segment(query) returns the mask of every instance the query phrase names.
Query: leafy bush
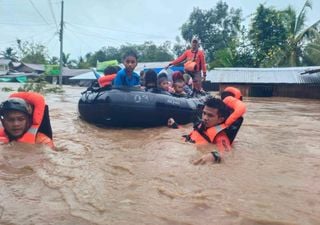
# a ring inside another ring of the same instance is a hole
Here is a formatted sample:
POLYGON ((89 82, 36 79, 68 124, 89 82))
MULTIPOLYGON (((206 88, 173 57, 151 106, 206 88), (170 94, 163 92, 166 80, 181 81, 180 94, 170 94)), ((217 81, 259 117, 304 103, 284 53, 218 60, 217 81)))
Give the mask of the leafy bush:
POLYGON ((49 93, 63 93, 64 91, 61 86, 49 87, 48 86, 49 83, 45 80, 45 76, 40 76, 37 78, 28 80, 28 82, 24 84, 24 85, 18 88, 18 92, 25 91, 27 92, 30 91, 36 92, 44 94, 49 93))

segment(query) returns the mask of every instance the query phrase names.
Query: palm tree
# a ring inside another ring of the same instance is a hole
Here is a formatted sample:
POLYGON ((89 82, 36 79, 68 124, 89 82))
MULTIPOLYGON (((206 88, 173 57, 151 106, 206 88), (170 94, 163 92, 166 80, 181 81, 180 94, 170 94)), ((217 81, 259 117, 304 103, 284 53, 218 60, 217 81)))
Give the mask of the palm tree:
POLYGON ((70 53, 65 54, 64 52, 62 55, 62 58, 63 66, 71 68, 74 68, 75 67, 77 63, 76 60, 70 60, 70 53))
POLYGON ((277 62, 275 64, 279 66, 301 66, 303 61, 303 54, 305 46, 317 35, 317 29, 320 22, 320 19, 315 22, 315 23, 308 27, 305 26, 307 9, 311 9, 312 5, 310 0, 306 0, 306 1, 302 9, 298 15, 296 11, 291 7, 289 6, 284 12, 287 19, 286 23, 288 35, 287 41, 284 47, 280 49, 276 54, 276 58, 277 62))
POLYGON ((318 33, 317 37, 310 43, 306 46, 305 51, 305 55, 304 60, 307 65, 312 66, 319 66, 320 64, 320 33, 318 33))
POLYGON ((15 52, 13 48, 10 47, 8 48, 5 49, 7 50, 0 52, 0 56, 1 54, 5 59, 9 59, 13 61, 14 62, 18 61, 17 52, 15 52))

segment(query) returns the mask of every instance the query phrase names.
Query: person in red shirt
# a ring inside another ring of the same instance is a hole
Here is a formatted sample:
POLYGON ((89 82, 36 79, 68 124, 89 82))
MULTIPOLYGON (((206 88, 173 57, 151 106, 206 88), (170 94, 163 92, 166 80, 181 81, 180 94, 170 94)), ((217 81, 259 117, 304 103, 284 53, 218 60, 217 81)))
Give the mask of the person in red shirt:
POLYGON ((171 66, 176 65, 184 61, 185 61, 184 68, 185 72, 189 74, 190 74, 193 79, 193 84, 194 88, 197 92, 202 90, 202 86, 201 82, 206 79, 206 71, 207 73, 206 66, 205 55, 204 51, 199 49, 200 45, 199 41, 197 38, 193 38, 191 42, 191 49, 186 50, 185 52, 176 59, 170 63, 169 64, 166 68, 166 69, 171 66))

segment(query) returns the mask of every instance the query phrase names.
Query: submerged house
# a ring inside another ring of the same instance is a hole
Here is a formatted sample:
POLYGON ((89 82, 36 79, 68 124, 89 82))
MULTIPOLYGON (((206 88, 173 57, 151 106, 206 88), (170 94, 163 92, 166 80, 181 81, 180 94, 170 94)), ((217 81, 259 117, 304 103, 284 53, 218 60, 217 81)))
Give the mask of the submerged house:
POLYGON ((320 99, 320 66, 316 67, 301 67, 279 68, 216 68, 207 73, 207 79, 212 85, 216 85, 217 90, 221 91, 228 86, 233 86, 240 89, 244 96, 259 97, 269 97, 273 96, 284 97, 309 98, 316 98, 320 99))
POLYGON ((20 64, 14 67, 14 69, 18 72, 28 73, 37 74, 43 74, 45 70, 45 68, 44 64, 33 64, 21 62, 20 64))
POLYGON ((12 61, 10 59, 0 58, 0 76, 2 75, 6 75, 9 71, 12 66, 12 61))

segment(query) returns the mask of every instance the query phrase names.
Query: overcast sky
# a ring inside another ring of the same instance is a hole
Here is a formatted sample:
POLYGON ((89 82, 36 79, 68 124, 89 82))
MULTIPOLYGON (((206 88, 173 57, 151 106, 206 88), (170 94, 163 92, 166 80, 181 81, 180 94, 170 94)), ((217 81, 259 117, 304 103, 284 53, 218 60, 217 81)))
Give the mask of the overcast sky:
MULTIPOLYGON (((213 8, 219 0, 112 0, 111 0, 64 0, 64 19, 65 23, 64 44, 64 53, 71 53, 71 58, 75 59, 82 55, 99 50, 102 46, 112 46, 117 47, 125 43, 141 44, 147 41, 152 41, 157 44, 163 43, 167 40, 175 43, 175 37, 180 34, 180 27, 188 18, 194 7, 205 9, 213 8)), ((0 0, 0 51, 4 50, 8 47, 16 47, 16 39, 39 42, 48 47, 50 56, 59 56, 59 41, 57 31, 59 27, 61 10, 61 0, 0 0)), ((273 6, 277 9, 285 9, 289 4, 299 12, 306 0, 225 0, 230 7, 242 9, 242 17, 246 19, 246 25, 250 20, 250 16, 256 9, 261 2, 266 6, 273 6)), ((313 8, 307 13, 307 24, 311 25, 315 21, 320 18, 320 0, 312 0, 313 8)))

